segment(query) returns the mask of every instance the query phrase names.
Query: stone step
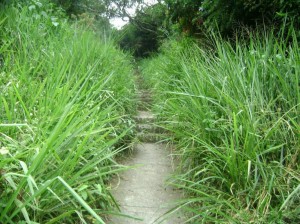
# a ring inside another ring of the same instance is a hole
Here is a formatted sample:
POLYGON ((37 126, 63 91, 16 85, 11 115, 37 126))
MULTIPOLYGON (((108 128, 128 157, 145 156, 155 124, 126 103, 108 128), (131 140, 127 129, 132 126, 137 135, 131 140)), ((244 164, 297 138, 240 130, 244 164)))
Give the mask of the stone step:
POLYGON ((158 126, 153 124, 138 124, 137 126, 137 130, 138 132, 149 133, 158 133, 163 134, 161 133, 166 133, 166 130, 161 127, 158 126))
POLYGON ((138 104, 149 103, 147 104, 152 104, 153 103, 153 99, 149 98, 141 99, 142 98, 138 99, 138 104))
POLYGON ((139 110, 146 111, 150 111, 152 107, 152 104, 148 103, 138 103, 137 106, 138 111, 139 110))
POLYGON ((147 86, 147 83, 142 79, 137 79, 135 83, 136 83, 137 88, 141 90, 146 90, 147 86))
POLYGON ((152 95, 152 91, 151 90, 147 90, 143 89, 145 90, 137 90, 137 94, 140 95, 152 95))
POLYGON ((169 139, 169 136, 165 134, 155 133, 145 133, 141 132, 137 134, 137 138, 140 142, 147 143, 154 143, 166 141, 169 139))
POLYGON ((140 123, 153 123, 155 120, 155 116, 149 111, 138 111, 137 115, 134 117, 137 122, 140 123))
POLYGON ((153 104, 152 101, 154 100, 150 99, 146 99, 148 100, 139 100, 137 103, 137 105, 144 105, 144 104, 148 105, 152 105, 153 104))
POLYGON ((152 98, 151 94, 139 94, 137 95, 139 99, 140 98, 142 100, 152 100, 152 98))
POLYGON ((137 95, 138 97, 143 98, 152 98, 152 94, 149 92, 138 92, 137 95))

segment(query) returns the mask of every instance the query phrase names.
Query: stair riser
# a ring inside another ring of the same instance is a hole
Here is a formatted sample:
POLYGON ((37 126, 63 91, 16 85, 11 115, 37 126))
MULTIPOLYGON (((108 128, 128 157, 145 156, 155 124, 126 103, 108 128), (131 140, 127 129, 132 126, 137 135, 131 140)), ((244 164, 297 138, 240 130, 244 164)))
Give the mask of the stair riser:
POLYGON ((135 121, 140 124, 149 124, 154 123, 155 119, 156 118, 141 118, 135 117, 135 121))
POLYGON ((138 110, 148 111, 151 110, 152 106, 151 104, 138 104, 137 107, 138 110))
POLYGON ((141 104, 137 104, 137 105, 138 110, 142 111, 140 110, 145 111, 151 111, 152 106, 153 105, 148 103, 145 103, 141 104))
POLYGON ((150 134, 146 134, 142 133, 142 134, 137 135, 137 137, 140 142, 155 143, 161 141, 165 141, 167 140, 167 136, 161 135, 150 134))
POLYGON ((156 126, 151 127, 147 127, 139 126, 138 124, 137 129, 138 132, 149 133, 155 133, 153 134, 157 133, 160 134, 168 132, 166 130, 160 127, 154 127, 156 126))
POLYGON ((142 104, 145 103, 153 103, 153 100, 150 98, 138 98, 138 103, 142 104))

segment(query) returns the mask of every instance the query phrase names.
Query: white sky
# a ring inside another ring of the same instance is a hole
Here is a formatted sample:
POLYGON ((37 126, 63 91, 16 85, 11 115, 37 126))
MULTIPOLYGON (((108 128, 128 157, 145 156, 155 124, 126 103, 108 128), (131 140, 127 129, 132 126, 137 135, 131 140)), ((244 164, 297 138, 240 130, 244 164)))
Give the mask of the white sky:
MULTIPOLYGON (((110 18, 110 22, 115 28, 120 29, 126 24, 128 23, 128 19, 125 20, 125 21, 120 18, 112 18, 111 20, 110 18)), ((149 4, 147 5, 152 5, 158 2, 156 1, 158 0, 145 0, 145 3, 149 4)), ((136 7, 132 7, 134 8, 130 8, 126 11, 131 15, 134 15, 136 7)))

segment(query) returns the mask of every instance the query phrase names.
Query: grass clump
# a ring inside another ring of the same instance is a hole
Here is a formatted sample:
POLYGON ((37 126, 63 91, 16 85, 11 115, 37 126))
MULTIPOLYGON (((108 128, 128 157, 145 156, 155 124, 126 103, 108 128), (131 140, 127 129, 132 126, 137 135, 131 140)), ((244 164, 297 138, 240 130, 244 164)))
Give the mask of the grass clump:
POLYGON ((162 125, 172 132, 181 160, 180 173, 172 183, 186 190, 188 197, 183 205, 190 214, 190 223, 298 223, 300 215, 299 205, 300 195, 300 152, 299 147, 300 115, 300 93, 299 89, 300 53, 294 29, 289 29, 289 36, 279 37, 271 32, 263 35, 253 35, 247 42, 238 38, 234 44, 221 39, 212 34, 208 47, 200 47, 191 40, 169 41, 163 46, 161 54, 144 62, 142 66, 144 76, 155 87, 157 105, 154 109, 160 116, 162 125))
POLYGON ((132 69, 127 56, 115 48, 113 42, 84 29, 82 25, 75 24, 71 25, 66 21, 62 12, 46 1, 27 1, 8 5, 1 4, 0 17, 0 163, 0 223, 104 223, 103 218, 114 202, 106 186, 109 175, 121 169, 114 161, 114 155, 123 150, 125 141, 132 134, 132 121, 128 114, 133 113, 133 81, 131 75, 132 69))

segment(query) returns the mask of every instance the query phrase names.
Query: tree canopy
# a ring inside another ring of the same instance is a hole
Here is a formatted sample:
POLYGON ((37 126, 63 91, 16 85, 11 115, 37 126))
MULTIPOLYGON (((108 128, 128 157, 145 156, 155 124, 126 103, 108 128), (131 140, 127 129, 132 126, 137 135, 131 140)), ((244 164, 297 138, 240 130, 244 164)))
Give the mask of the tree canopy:
MULTIPOLYGON (((199 35, 211 30, 217 31, 224 36, 232 36, 242 27, 257 27, 262 26, 280 28, 283 24, 288 25, 293 24, 299 30, 300 19, 299 15, 300 9, 300 0, 213 0, 171 0, 157 1, 158 3, 153 5, 147 4, 147 0, 48 0, 65 10, 70 18, 91 18, 101 26, 110 27, 109 19, 116 17, 122 18, 128 20, 129 24, 125 26, 121 32, 120 45, 126 50, 130 49, 137 57, 147 56, 152 52, 157 50, 163 38, 167 36, 182 34, 186 35, 199 37, 204 35, 199 35), (136 13, 129 12, 132 8, 136 8, 136 13)), ((29 2, 36 2, 37 0, 26 0, 29 2)), ((39 0, 41 2, 47 0, 39 0)), ((8 0, 1 0, 7 2, 8 0)))
POLYGON ((159 3, 154 5, 141 9, 137 11, 135 16, 130 19, 130 23, 124 27, 121 33, 122 38, 120 42, 121 47, 127 50, 131 50, 136 57, 142 57, 149 56, 153 52, 157 51, 159 46, 159 42, 165 37, 163 26, 164 21, 165 17, 166 5, 159 3))
POLYGON ((300 11, 300 0, 287 0, 285 1, 279 0, 207 0, 166 0, 154 6, 149 6, 137 12, 135 17, 130 19, 130 24, 124 28, 123 37, 120 45, 126 49, 130 49, 134 52, 136 56, 147 56, 152 51, 157 50, 162 39, 162 37, 177 34, 181 34, 200 37, 209 31, 216 31, 225 36, 233 36, 241 27, 245 28, 271 27, 276 29, 280 29, 284 25, 288 26, 292 24, 296 27, 299 27, 300 21, 299 13, 300 11))
POLYGON ((88 13, 93 14, 97 16, 102 16, 107 18, 118 17, 126 17, 130 16, 128 12, 127 11, 128 9, 134 6, 138 7, 144 4, 144 0, 52 0, 54 3, 62 7, 69 15, 73 14, 74 15, 78 15, 82 13, 88 13))
POLYGON ((207 29, 217 29, 224 34, 229 34, 238 27, 243 26, 256 26, 262 24, 267 25, 269 24, 281 26, 283 21, 291 23, 292 21, 299 24, 300 20, 299 16, 300 8, 300 0, 288 0, 284 1, 280 0, 213 0, 215 1, 207 0, 165 0, 169 10, 169 18, 172 22, 180 25, 181 31, 186 32, 197 32, 204 24, 207 29))

